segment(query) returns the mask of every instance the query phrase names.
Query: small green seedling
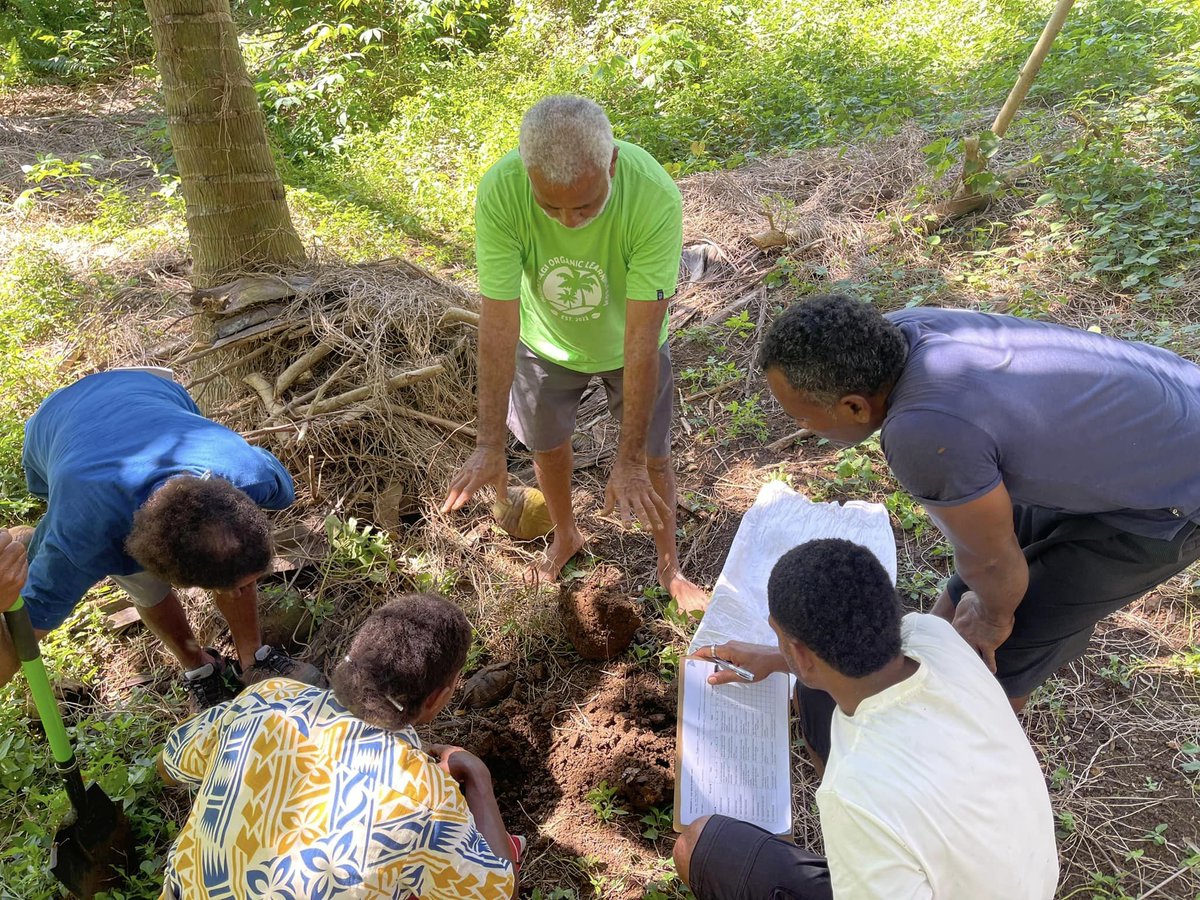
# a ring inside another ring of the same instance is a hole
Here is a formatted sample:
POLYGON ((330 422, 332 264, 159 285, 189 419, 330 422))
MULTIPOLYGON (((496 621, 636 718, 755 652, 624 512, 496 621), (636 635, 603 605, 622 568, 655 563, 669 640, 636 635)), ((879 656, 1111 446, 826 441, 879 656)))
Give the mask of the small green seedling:
POLYGON ((624 809, 617 801, 618 788, 607 785, 607 781, 603 781, 585 795, 586 801, 590 804, 598 819, 603 823, 608 823, 619 817, 628 815, 628 810, 624 809))
POLYGON ((653 807, 646 815, 642 816, 640 821, 645 827, 642 832, 642 836, 649 840, 654 841, 664 834, 670 833, 673 827, 673 806, 653 807))

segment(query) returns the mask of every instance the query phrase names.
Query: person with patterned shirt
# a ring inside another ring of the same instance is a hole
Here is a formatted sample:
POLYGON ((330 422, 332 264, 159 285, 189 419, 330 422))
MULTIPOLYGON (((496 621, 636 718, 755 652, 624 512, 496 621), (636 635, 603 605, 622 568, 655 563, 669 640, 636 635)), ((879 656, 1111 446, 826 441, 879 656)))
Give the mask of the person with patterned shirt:
POLYGON ((458 510, 484 485, 493 485, 499 498, 507 497, 505 423, 534 456, 534 468, 555 533, 537 574, 552 581, 585 543, 571 507, 572 439, 579 402, 595 376, 604 383, 612 415, 622 424, 617 453, 606 489, 603 516, 615 510, 628 522, 631 511, 654 535, 659 583, 683 610, 703 610, 709 596, 681 572, 676 541, 676 482, 670 458, 673 378, 667 342, 667 306, 676 289, 682 249, 682 202, 679 190, 664 168, 640 147, 613 138, 610 122, 600 106, 582 97, 559 95, 539 100, 522 119, 518 147, 494 164, 479 183, 475 209, 478 277, 482 298, 478 358, 478 432, 476 450, 451 484, 441 511, 458 510))
POLYGON ((444 598, 410 593, 374 611, 354 636, 348 653, 334 672, 330 691, 280 677, 249 686, 237 699, 210 709, 173 730, 158 761, 164 781, 197 789, 194 805, 166 862, 163 900, 203 900, 214 897, 283 900, 418 898, 422 900, 504 900, 515 897, 522 839, 509 836, 497 806, 488 769, 477 757, 457 746, 422 745, 414 727, 430 723, 453 696, 473 635, 463 612, 444 598))

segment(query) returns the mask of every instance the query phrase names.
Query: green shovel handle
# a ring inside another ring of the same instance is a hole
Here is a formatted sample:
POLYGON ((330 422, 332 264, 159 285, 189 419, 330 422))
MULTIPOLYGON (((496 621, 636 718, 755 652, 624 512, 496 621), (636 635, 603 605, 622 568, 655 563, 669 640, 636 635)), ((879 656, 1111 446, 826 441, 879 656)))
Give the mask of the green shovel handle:
POLYGON ((23 600, 19 598, 15 604, 4 613, 6 625, 29 686, 55 761, 63 768, 74 763, 73 750, 57 705, 39 649, 38 642, 23 600))

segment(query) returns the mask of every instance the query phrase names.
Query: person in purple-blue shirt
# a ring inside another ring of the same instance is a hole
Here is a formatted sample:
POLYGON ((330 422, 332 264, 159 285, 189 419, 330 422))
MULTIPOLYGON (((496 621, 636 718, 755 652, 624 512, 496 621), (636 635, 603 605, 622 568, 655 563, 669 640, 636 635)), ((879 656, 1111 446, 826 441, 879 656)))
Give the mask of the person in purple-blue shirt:
MULTIPOLYGON (((800 425, 833 442, 849 446, 879 431, 882 448, 896 480, 922 504, 953 546, 956 570, 934 607, 983 658, 1019 712, 1033 690, 1057 669, 1083 653, 1098 622, 1200 559, 1200 367, 1166 350, 1054 324, 964 310, 920 308, 884 314, 854 298, 832 295, 798 301, 775 321, 763 341, 758 361, 777 400, 800 425)), ((812 750, 826 753, 830 700, 809 693, 800 699, 812 750)))
MULTIPOLYGON (((183 683, 198 710, 233 698, 242 684, 280 675, 324 687, 325 679, 316 668, 262 643, 257 614, 257 579, 270 570, 273 553, 271 528, 263 509, 284 509, 295 500, 293 480, 273 454, 248 444, 240 435, 204 417, 184 388, 173 381, 168 370, 128 369, 94 374, 50 395, 26 424, 23 460, 29 492, 47 502, 46 513, 34 529, 12 529, 28 549, 28 576, 20 593, 39 638, 63 623, 90 588, 107 576, 129 593, 145 625, 165 644, 184 669, 183 683), (174 588, 205 587, 228 625, 239 658, 235 661, 198 643, 174 588)), ((20 667, 5 626, 0 622, 0 686, 20 667)))

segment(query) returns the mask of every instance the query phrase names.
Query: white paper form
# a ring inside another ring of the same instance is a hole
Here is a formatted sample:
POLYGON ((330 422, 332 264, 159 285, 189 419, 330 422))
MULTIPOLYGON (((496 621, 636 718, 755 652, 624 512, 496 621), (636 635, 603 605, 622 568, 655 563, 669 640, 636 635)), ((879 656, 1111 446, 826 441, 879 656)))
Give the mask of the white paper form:
POLYGON ((715 813, 749 822, 776 834, 790 833, 792 827, 788 726, 789 678, 780 672, 756 684, 707 685, 706 678, 718 669, 713 665, 698 659, 683 660, 683 686, 680 735, 682 748, 678 796, 679 824, 686 825, 703 815, 715 813))
MULTIPOLYGON (((687 660, 681 672, 678 753, 677 825, 685 825, 705 814, 721 813, 743 819, 778 834, 791 831, 789 712, 793 678, 779 673, 759 684, 732 683, 714 688, 705 681, 713 666, 698 660, 687 660)), ((691 643, 690 654, 706 646, 736 640, 776 646, 776 636, 769 626, 766 587, 772 567, 785 552, 802 543, 817 538, 844 538, 868 547, 896 582, 896 550, 888 514, 883 505, 854 501, 845 504, 815 503, 776 479, 765 484, 742 520, 714 590, 710 605, 691 643)))
POLYGON ((775 646, 776 638, 768 623, 767 584, 771 570, 781 556, 799 544, 818 538, 842 538, 865 546, 875 554, 895 584, 897 572, 895 541, 886 509, 882 505, 860 501, 815 503, 778 480, 771 480, 761 488, 753 504, 742 519, 718 580, 708 609, 690 645, 689 652, 695 653, 701 647, 736 640, 775 646))

